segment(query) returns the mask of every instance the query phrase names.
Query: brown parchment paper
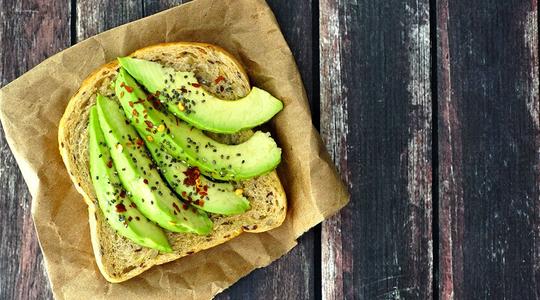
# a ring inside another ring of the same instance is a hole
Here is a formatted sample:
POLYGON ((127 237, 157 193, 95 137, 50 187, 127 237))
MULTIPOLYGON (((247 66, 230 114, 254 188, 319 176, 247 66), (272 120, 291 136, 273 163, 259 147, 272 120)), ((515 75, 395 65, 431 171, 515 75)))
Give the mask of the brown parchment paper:
POLYGON ((198 0, 116 28, 90 38, 53 56, 0 90, 0 117, 9 144, 24 176, 33 199, 32 213, 54 295, 58 299, 100 299, 104 298, 149 299, 177 298, 182 299, 209 299, 258 267, 266 266, 293 248, 300 235, 344 206, 348 200, 348 193, 338 176, 317 132, 312 126, 309 108, 302 82, 293 58, 270 9, 263 0, 198 0), (57 141, 58 124, 69 99, 76 91, 85 77, 102 64, 146 46, 169 41, 197 41, 216 44, 231 52, 246 68, 253 84, 270 92, 285 103, 285 108, 272 122, 276 137, 283 150, 283 160, 278 170, 288 198, 288 213, 284 225, 272 231, 259 234, 244 234, 222 245, 152 269, 124 283, 112 284, 104 280, 96 266, 90 240, 87 207, 70 180, 60 156, 57 141))

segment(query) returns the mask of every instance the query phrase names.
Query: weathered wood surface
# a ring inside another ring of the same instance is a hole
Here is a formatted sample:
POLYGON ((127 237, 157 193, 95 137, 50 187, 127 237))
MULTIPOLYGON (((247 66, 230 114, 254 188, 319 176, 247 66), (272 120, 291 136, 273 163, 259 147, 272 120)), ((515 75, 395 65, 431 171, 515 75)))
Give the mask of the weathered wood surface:
POLYGON ((439 179, 440 299, 540 299, 540 143, 538 82, 538 12, 537 1, 458 1, 444 0, 438 2, 437 11, 438 39, 438 70, 439 150, 440 168, 439 179))
MULTIPOLYGON (((30 214, 31 199, 18 167, 8 147, 2 131, 0 129, 0 299, 45 299, 51 297, 48 280, 44 271, 41 252, 39 248, 33 223, 30 214)), ((19 76, 49 56, 70 45, 70 6, 60 1, 51 2, 30 0, 25 2, 0 0, 0 88, 19 76)))
POLYGON ((322 225, 322 299, 429 299, 432 295, 432 254, 431 139, 432 106, 430 83, 430 29, 428 1, 340 1, 320 0, 321 135, 351 192, 351 203, 337 216, 322 225))

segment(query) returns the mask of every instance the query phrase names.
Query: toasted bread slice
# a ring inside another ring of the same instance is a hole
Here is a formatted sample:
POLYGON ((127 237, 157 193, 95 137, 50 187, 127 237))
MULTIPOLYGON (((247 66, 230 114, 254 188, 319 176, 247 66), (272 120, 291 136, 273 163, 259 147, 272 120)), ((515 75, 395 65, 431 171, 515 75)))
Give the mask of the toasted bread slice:
MULTIPOLYGON (((89 172, 88 137, 87 130, 90 107, 95 104, 97 93, 114 98, 114 90, 112 84, 116 78, 119 66, 115 61, 102 66, 87 78, 69 103, 59 125, 59 138, 60 152, 72 180, 88 206, 92 242, 97 264, 104 277, 111 282, 121 282, 129 279, 156 265, 166 263, 196 252, 216 246, 233 238, 244 232, 262 232, 281 226, 286 216, 286 197, 276 172, 238 183, 250 201, 251 209, 243 214, 232 216, 211 215, 214 225, 214 231, 209 236, 166 232, 174 253, 160 253, 156 250, 142 247, 119 235, 109 226, 99 208, 89 172)), ((138 50, 131 56, 161 63, 181 71, 193 71, 202 85, 209 91, 224 99, 232 100, 246 96, 250 89, 248 77, 239 62, 221 48, 209 44, 180 42, 155 45, 138 50), (227 80, 215 80, 221 76, 227 80)), ((251 135, 250 130, 233 135, 212 135, 213 138, 225 143, 240 143, 251 135)))

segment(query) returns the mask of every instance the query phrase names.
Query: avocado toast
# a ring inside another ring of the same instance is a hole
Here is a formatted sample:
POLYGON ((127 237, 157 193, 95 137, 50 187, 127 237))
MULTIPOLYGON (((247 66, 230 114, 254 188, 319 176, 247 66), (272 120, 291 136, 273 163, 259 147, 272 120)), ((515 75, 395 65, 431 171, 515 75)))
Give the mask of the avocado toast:
MULTIPOLYGON (((232 199, 231 193, 239 192, 240 199, 245 198, 250 204, 229 210, 237 214, 227 216, 220 214, 208 213, 208 217, 213 224, 213 230, 207 234, 186 233, 163 230, 173 251, 168 253, 140 245, 118 233, 108 222, 99 205, 89 168, 88 129, 89 112, 95 105, 98 94, 120 104, 115 88, 120 65, 115 61, 102 67, 89 76, 70 101, 59 126, 59 141, 61 154, 71 177, 77 189, 84 197, 89 209, 89 220, 93 247, 99 269, 107 280, 113 282, 121 282, 133 277, 154 266, 174 260, 198 251, 210 248, 233 238, 243 232, 262 232, 278 227, 284 220, 286 213, 286 197, 276 172, 271 170, 264 170, 260 176, 240 181, 216 182, 227 185, 226 193, 232 199)), ((203 90, 221 99, 229 101, 246 97, 251 90, 247 76, 238 62, 222 49, 212 45, 195 43, 172 43, 151 46, 137 51, 130 56, 158 63, 179 72, 192 72, 203 90)), ((245 130, 234 134, 209 134, 218 144, 240 144, 253 137, 253 131, 245 130)), ((169 171, 180 170, 185 166, 167 155, 169 171)), ((176 193, 181 194, 185 190, 174 188, 174 177, 162 176, 176 193)), ((156 153, 166 155, 160 147, 155 147, 147 154, 155 157, 156 153)), ((198 204, 187 201, 186 205, 192 205, 195 210, 198 204)), ((180 195, 176 195, 180 201, 186 201, 180 195)), ((216 209, 222 209, 221 205, 216 205, 216 209)), ((237 128, 245 126, 241 123, 237 128)))

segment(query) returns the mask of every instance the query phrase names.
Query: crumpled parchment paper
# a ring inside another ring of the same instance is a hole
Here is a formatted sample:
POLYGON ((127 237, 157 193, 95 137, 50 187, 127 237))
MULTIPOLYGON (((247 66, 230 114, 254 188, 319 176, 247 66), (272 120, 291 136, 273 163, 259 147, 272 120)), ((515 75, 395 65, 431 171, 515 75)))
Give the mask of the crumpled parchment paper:
POLYGON ((32 213, 54 295, 58 299, 90 299, 113 298, 136 299, 159 299, 166 298, 207 299, 215 295, 255 269, 269 264, 292 249, 301 234, 342 208, 348 202, 348 194, 333 165, 317 132, 312 125, 308 103, 301 79, 290 50, 269 7, 263 0, 197 0, 113 29, 90 38, 51 57, 0 90, 0 117, 9 144, 24 176, 33 199, 32 213), (199 41, 219 45, 233 54, 246 68, 253 84, 268 91, 285 103, 285 109, 271 122, 274 134, 283 150, 283 160, 278 170, 288 198, 288 213, 285 223, 275 230, 260 234, 244 234, 222 245, 152 269, 124 283, 111 284, 104 279, 96 266, 90 240, 87 206, 74 188, 61 159, 58 148, 57 135, 59 121, 70 98, 77 90, 83 79, 102 64, 146 46, 169 41, 199 41))

